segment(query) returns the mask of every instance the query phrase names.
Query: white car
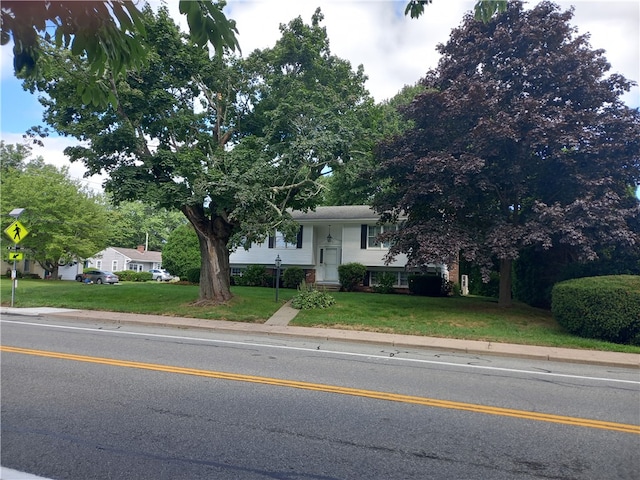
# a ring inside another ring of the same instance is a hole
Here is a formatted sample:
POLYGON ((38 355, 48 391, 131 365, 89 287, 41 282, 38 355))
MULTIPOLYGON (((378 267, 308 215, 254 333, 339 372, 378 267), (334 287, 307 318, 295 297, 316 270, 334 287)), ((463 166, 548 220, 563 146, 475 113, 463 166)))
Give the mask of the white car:
POLYGON ((170 274, 165 270, 156 269, 152 269, 149 271, 152 275, 152 280, 159 281, 157 282, 165 281, 169 281, 173 279, 173 276, 170 274))

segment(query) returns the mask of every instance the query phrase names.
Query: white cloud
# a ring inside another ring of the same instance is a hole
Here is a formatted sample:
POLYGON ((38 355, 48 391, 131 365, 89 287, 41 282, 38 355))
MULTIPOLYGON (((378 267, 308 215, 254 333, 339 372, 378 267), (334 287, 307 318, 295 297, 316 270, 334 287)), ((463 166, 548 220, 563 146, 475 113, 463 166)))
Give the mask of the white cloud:
MULTIPOLYGON (((429 70, 437 66, 438 58, 435 45, 447 42, 451 30, 461 24, 464 13, 472 10, 475 0, 436 0, 426 7, 424 15, 418 20, 403 16, 405 0, 399 2, 366 0, 230 0, 225 10, 228 16, 236 21, 240 33, 239 40, 245 57, 255 49, 272 47, 280 36, 279 25, 287 23, 299 15, 308 24, 315 9, 320 6, 325 17, 322 24, 327 29, 332 53, 351 62, 353 69, 362 64, 369 79, 366 87, 378 102, 395 95, 404 85, 416 83, 429 70)), ((606 49, 605 56, 612 65, 611 72, 617 72, 634 81, 640 80, 640 3, 636 0, 576 0, 557 2, 563 11, 575 5, 575 14, 571 23, 578 28, 579 33, 591 33, 591 47, 606 49)), ((34 149, 34 154, 43 156, 47 161, 61 166, 66 160, 62 150, 75 141, 68 138, 48 138, 41 153, 34 149)), ((2 78, 12 75, 11 48, 1 47, 2 78)), ((186 18, 178 13, 178 1, 166 1, 167 9, 186 31, 186 18)), ((639 90, 637 86, 622 99, 631 107, 640 107, 639 90)), ((71 171, 75 178, 82 178, 84 170, 80 164, 71 164, 71 171)), ((3 118, 1 132, 11 132, 11 119, 3 118)), ((102 179, 89 179, 91 188, 99 188, 102 179)), ((18 143, 22 139, 19 134, 2 133, 1 137, 7 141, 8 135, 16 135, 18 143)), ((153 0, 152 5, 161 5, 161 0, 153 0)), ((535 5, 537 1, 530 1, 529 6, 535 5)))
MULTIPOLYGON (((86 178, 84 176, 87 170, 82 163, 74 162, 70 162, 68 157, 64 153, 65 148, 71 146, 80 145, 79 141, 73 139, 62 137, 50 137, 43 139, 44 146, 41 146, 29 143, 28 145, 32 148, 32 157, 42 157, 46 163, 56 166, 58 168, 67 167, 69 171, 69 176, 74 179, 79 181, 85 186, 96 192, 102 192, 102 184, 105 178, 103 175, 96 175, 86 178)), ((9 133, 1 133, 0 138, 7 144, 25 144, 27 143, 21 134, 9 133)))

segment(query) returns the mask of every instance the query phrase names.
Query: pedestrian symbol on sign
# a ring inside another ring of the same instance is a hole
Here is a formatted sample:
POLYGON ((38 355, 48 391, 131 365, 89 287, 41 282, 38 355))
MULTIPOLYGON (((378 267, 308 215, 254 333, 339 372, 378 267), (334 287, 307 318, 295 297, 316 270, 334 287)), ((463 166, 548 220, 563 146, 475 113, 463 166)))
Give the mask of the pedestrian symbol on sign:
POLYGON ((8 227, 4 231, 11 240, 16 244, 20 242, 28 235, 28 231, 19 221, 15 221, 8 227))

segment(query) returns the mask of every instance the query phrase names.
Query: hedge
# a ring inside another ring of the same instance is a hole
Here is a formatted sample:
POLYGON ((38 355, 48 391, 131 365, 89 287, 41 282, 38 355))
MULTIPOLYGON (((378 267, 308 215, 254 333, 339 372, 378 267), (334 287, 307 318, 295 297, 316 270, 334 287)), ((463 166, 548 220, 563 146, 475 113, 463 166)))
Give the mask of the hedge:
POLYGON ((349 292, 354 290, 358 286, 362 284, 367 271, 365 265, 355 262, 340 264, 338 267, 339 281, 345 291, 349 292))
POLYGON ((297 289, 305 280, 305 274, 304 270, 300 267, 292 266, 287 268, 284 272, 283 277, 283 286, 286 288, 297 289))
POLYGON ((117 275, 120 281, 144 282, 152 280, 152 276, 151 272, 139 272, 131 270, 122 271, 114 272, 115 275, 117 275))
POLYGON ((437 275, 409 275, 408 282, 410 292, 415 295, 435 297, 446 296, 449 294, 447 282, 444 278, 437 275))
POLYGON ((640 276, 630 275, 617 275, 580 278, 561 282, 555 285, 552 291, 552 313, 557 322, 569 332, 582 337, 593 338, 616 343, 640 345, 640 276))

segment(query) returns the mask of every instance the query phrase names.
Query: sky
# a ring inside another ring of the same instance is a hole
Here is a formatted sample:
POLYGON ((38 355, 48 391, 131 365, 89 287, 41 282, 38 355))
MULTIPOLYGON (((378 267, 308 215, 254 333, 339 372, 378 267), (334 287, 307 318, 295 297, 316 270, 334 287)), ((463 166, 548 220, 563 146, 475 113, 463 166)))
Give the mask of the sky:
MULTIPOLYGON (((362 64, 368 78, 366 86, 377 102, 393 97, 404 85, 413 85, 438 63, 437 44, 446 43, 452 29, 460 26, 465 13, 473 9, 476 0, 436 0, 425 8, 425 14, 418 19, 403 16, 406 1, 376 0, 228 0, 224 11, 227 17, 235 20, 239 31, 238 38, 244 57, 257 48, 262 49, 272 47, 280 36, 279 26, 299 16, 308 24, 317 6, 322 10, 332 53, 351 62, 353 69, 362 64)), ((618 73, 635 82, 640 82, 640 2, 636 0, 575 0, 555 2, 564 10, 574 7, 575 11, 571 24, 577 27, 579 34, 589 33, 591 48, 605 50, 605 56, 611 65, 610 73, 618 73)), ((20 82, 13 77, 11 46, 0 46, 0 138, 7 143, 23 143, 22 135, 29 127, 42 124, 42 109, 35 94, 23 91, 20 82)), ((103 178, 96 176, 84 180, 84 167, 78 163, 70 164, 63 153, 64 147, 78 143, 73 139, 54 135, 44 140, 45 147, 33 147, 33 154, 42 156, 46 161, 59 167, 65 165, 70 167, 70 175, 96 191, 100 191, 103 178)), ((632 108, 640 108, 640 90, 637 86, 622 98, 632 108)), ((186 20, 178 14, 177 0, 168 0, 165 4, 186 31, 186 20)), ((153 0, 151 5, 160 5, 160 0, 153 0)), ((538 2, 528 2, 529 7, 538 2)))

